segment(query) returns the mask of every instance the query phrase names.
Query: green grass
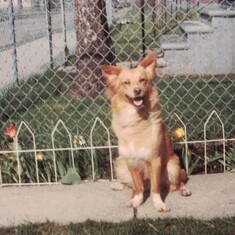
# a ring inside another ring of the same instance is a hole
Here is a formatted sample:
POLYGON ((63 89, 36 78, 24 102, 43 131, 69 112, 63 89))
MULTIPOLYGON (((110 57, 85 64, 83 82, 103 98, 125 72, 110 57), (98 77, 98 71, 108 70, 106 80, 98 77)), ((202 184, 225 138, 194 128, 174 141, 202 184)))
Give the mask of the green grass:
POLYGON ((135 219, 124 222, 117 223, 101 222, 97 222, 89 220, 83 223, 71 223, 67 225, 61 225, 53 222, 41 223, 42 224, 36 223, 34 224, 30 223, 19 226, 6 228, 0 228, 0 235, 31 235, 42 234, 47 235, 51 234, 58 235, 70 235, 75 234, 88 235, 119 235, 144 235, 156 234, 167 235, 199 235, 197 234, 204 235, 231 235, 235 234, 235 216, 230 218, 218 218, 210 220, 204 220, 189 218, 181 218, 149 219, 135 219))
MULTIPOLYGON (((69 87, 73 80, 72 76, 66 73, 49 70, 44 74, 32 77, 18 86, 13 87, 3 93, 0 102, 0 106, 3 110, 0 114, 0 139, 1 149, 6 150, 8 141, 2 134, 11 121, 18 127, 22 119, 28 125, 35 135, 37 149, 51 149, 52 145, 51 132, 60 118, 69 130, 74 141, 74 136, 83 136, 86 142, 86 146, 90 146, 90 131, 96 117, 99 117, 109 129, 111 134, 111 143, 117 145, 117 140, 111 129, 111 108, 108 100, 102 95, 93 101, 86 99, 77 99, 68 95, 69 87)), ((178 114, 187 127, 188 135, 188 140, 201 140, 204 138, 203 133, 204 124, 212 111, 216 109, 225 126, 225 138, 231 138, 235 136, 234 119, 235 104, 234 99, 235 75, 231 74, 221 77, 210 76, 204 77, 197 76, 195 77, 187 77, 163 78, 156 80, 156 86, 159 91, 160 97, 160 102, 163 108, 164 118, 171 131, 178 126, 183 126, 176 118, 174 113, 178 114)), ((75 166, 83 180, 91 177, 91 165, 90 150, 74 151, 75 166)), ((95 150, 94 161, 95 159, 96 178, 110 178, 109 153, 107 149, 95 150)), ((7 154, 1 157, 2 173, 3 182, 17 182, 16 159, 13 155, 11 160, 7 154), (9 180, 9 167, 11 167, 11 177, 9 180)), ((45 152, 44 161, 38 165, 41 167, 40 174, 40 182, 54 181, 54 174, 52 164, 52 152, 45 152)), ((22 182, 28 182, 35 181, 35 168, 32 154, 21 154, 22 166, 26 175, 22 175, 22 182), (30 162, 23 163, 25 158, 30 162)), ((60 179, 71 165, 71 154, 68 150, 63 152, 57 151, 57 172, 60 179)), ((220 124, 216 117, 213 117, 207 129, 208 138, 222 138, 222 133, 220 124)), ((68 135, 61 125, 55 135, 55 147, 70 147, 68 135)), ((106 131, 100 126, 96 126, 94 134, 94 145, 99 146, 106 145, 108 139, 106 131)), ((27 128, 23 128, 20 133, 19 140, 22 149, 32 149, 32 137, 27 128)), ((192 154, 194 161, 199 156, 203 157, 201 150, 203 146, 196 147, 192 146, 192 154)), ((214 147, 209 155, 221 154, 221 146, 214 147)), ((113 157, 117 156, 117 149, 113 149, 113 157)), ((179 151, 179 156, 184 155, 183 151, 179 151)))
POLYGON ((1 129, 1 133, 6 128, 9 122, 13 122, 17 124, 22 120, 29 124, 36 135, 50 134, 58 119, 62 119, 66 126, 71 130, 73 134, 79 134, 88 133, 91 127, 91 123, 95 120, 96 114, 103 120, 105 124, 110 125, 110 111, 107 100, 101 96, 94 102, 84 99, 76 99, 66 94, 72 81, 72 77, 69 74, 61 72, 57 72, 49 70, 44 74, 40 76, 34 76, 20 85, 13 87, 5 92, 2 96, 0 102, 1 107, 4 107, 0 115, 1 129))
MULTIPOLYGON (((48 70, 45 74, 34 76, 23 82, 18 86, 13 87, 3 93, 0 102, 0 106, 3 110, 0 114, 0 149, 7 150, 8 139, 2 134, 11 121, 15 124, 17 129, 22 120, 26 123, 33 132, 35 136, 37 149, 52 149, 52 141, 51 134, 58 120, 61 119, 69 130, 74 141, 74 136, 83 136, 86 142, 86 146, 90 146, 90 140, 89 135, 93 124, 97 115, 109 128, 110 124, 110 108, 107 100, 102 95, 94 101, 83 99, 76 99, 68 95, 67 92, 72 81, 72 76, 66 73, 48 70)), ((0 160, 2 169, 2 178, 4 183, 18 182, 16 156, 11 154, 3 154, 0 160)), ((79 151, 74 151, 75 166, 83 180, 91 177, 91 162, 90 151, 81 150, 79 151)), ((109 162, 107 150, 96 150, 94 159, 96 168, 96 178, 110 178, 109 162)), ((40 182, 54 181, 54 173, 52 159, 52 151, 43 152, 44 158, 43 162, 39 162, 40 174, 40 182)), ((35 166, 33 154, 21 154, 20 159, 24 172, 21 176, 23 182, 35 182, 35 166)), ((66 151, 62 152, 56 151, 57 165, 57 173, 60 180, 70 166, 71 168, 71 151, 66 151)), ((56 148, 66 147, 70 147, 69 137, 61 124, 54 135, 56 148)), ((19 135, 19 143, 23 149, 32 149, 32 136, 27 128, 23 127, 19 135)), ((107 134, 104 130, 97 127, 94 134, 94 145, 106 145, 107 139, 107 134)))
MULTIPOLYGON (((176 125, 181 126, 180 122, 175 123, 176 117, 172 114, 177 113, 183 121, 187 127, 189 139, 194 140, 204 139, 203 133, 204 125, 207 119, 213 110, 217 111, 224 125, 226 138, 230 138, 235 136, 234 121, 233 123, 235 106, 234 96, 235 82, 235 74, 217 77, 213 76, 198 76, 183 78, 185 77, 180 77, 169 79, 160 79, 156 82, 160 95, 160 101, 162 105, 165 119, 171 129, 176 125)), ((213 116, 211 120, 212 122, 208 126, 208 138, 222 138, 221 125, 218 119, 213 116)))
MULTIPOLYGON (((83 135, 87 140, 93 122, 98 115, 108 128, 110 127, 111 109, 108 100, 102 95, 93 101, 84 99, 75 99, 67 94, 68 90, 73 78, 68 74, 61 72, 49 71, 39 77, 35 76, 24 82, 19 86, 12 87, 1 96, 0 105, 2 109, 0 116, 0 132, 2 133, 10 122, 14 122, 17 126, 22 119, 28 124, 36 136, 45 136, 45 141, 49 141, 50 135, 58 119, 62 119, 73 134, 83 135)), ((214 110, 216 110, 224 123, 227 138, 234 136, 235 132, 233 118, 235 107, 234 97, 235 79, 235 75, 225 75, 227 76, 218 78, 211 76, 212 77, 176 78, 172 79, 164 78, 155 81, 160 94, 160 101, 163 108, 164 118, 172 129, 175 124, 175 118, 173 114, 177 113, 187 125, 190 139, 201 139, 203 136, 203 126, 210 113, 214 110)), ((213 133, 219 137, 221 133, 213 133)))
MULTIPOLYGON (((132 61, 130 60, 137 61, 140 56, 140 52, 142 51, 141 18, 139 9, 135 9, 128 12, 128 14, 124 17, 133 21, 134 22, 126 25, 121 25, 117 23, 113 25, 110 31, 114 45, 115 49, 115 53, 117 57, 117 61, 132 61)), ((153 12, 151 8, 150 9, 146 7, 145 14, 145 22, 144 26, 145 30, 145 44, 147 48, 160 48, 160 37, 165 34, 172 34, 179 33, 179 22, 183 20, 197 20, 197 15, 195 9, 192 9, 188 12, 182 10, 172 11, 169 10, 164 12, 164 14, 158 15, 157 14, 156 19, 153 19, 153 12)))

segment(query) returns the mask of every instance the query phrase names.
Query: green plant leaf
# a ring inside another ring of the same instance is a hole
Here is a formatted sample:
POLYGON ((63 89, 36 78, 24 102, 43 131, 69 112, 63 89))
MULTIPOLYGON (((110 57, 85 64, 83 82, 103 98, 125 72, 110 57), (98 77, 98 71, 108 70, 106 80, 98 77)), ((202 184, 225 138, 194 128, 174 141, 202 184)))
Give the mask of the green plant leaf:
POLYGON ((82 183, 82 181, 79 175, 76 170, 77 169, 71 168, 69 168, 65 176, 62 178, 60 182, 63 184, 67 184, 69 185, 74 184, 78 184, 82 183))

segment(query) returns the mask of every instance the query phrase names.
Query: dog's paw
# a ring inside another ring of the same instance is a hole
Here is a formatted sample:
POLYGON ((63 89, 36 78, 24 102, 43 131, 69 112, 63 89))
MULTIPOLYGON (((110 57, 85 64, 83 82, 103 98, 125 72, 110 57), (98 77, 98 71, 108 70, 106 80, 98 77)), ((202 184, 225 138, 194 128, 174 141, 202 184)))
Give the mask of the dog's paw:
POLYGON ((111 184, 111 189, 114 190, 123 190, 125 187, 126 186, 122 183, 118 182, 116 183, 112 185, 111 184))
POLYGON ((180 195, 185 197, 190 196, 191 196, 192 192, 191 194, 191 191, 190 191, 184 186, 180 188, 179 191, 180 195))
POLYGON ((169 212, 170 210, 162 200, 160 196, 160 194, 154 193, 152 194, 154 206, 157 211, 162 212, 169 212))
POLYGON ((127 201, 127 206, 129 207, 138 208, 143 202, 143 194, 142 193, 134 195, 134 196, 128 203, 127 201))
POLYGON ((159 212, 169 212, 170 211, 170 207, 169 209, 164 202, 160 202, 162 203, 155 203, 154 205, 155 209, 159 212))

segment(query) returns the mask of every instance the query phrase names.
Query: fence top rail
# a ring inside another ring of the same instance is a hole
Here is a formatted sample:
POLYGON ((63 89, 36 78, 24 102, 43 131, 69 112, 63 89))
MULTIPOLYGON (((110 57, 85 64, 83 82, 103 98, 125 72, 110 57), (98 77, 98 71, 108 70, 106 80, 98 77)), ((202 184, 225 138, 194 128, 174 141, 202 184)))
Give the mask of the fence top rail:
MULTIPOLYGON (((36 149, 18 150, 0 150, 0 154, 9 154, 13 153, 13 154, 18 152, 19 153, 24 153, 39 152, 61 151, 76 151, 83 150, 102 149, 108 149, 112 148, 113 149, 118 148, 118 145, 104 145, 102 146, 95 146, 77 147, 58 148, 54 148, 40 149, 42 148, 36 149)), ((200 144, 218 142, 235 142, 235 138, 231 138, 229 139, 221 139, 203 140, 192 140, 184 141, 174 142, 174 144, 200 144)))

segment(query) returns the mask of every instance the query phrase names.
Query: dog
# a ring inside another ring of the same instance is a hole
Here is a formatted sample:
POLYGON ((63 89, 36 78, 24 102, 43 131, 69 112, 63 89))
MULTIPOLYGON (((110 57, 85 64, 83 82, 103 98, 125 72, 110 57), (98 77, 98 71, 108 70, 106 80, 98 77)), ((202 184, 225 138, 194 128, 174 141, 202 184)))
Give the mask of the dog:
POLYGON ((162 118, 162 113, 158 93, 152 81, 156 78, 156 70, 157 60, 156 53, 152 51, 138 64, 136 68, 127 69, 116 66, 104 65, 100 65, 102 74, 106 82, 107 94, 111 101, 112 113, 112 127, 118 139, 119 156, 116 162, 116 172, 118 180, 122 183, 114 189, 122 189, 126 185, 133 187, 133 196, 127 205, 136 209, 144 202, 145 181, 149 179, 150 185, 150 191, 155 209, 160 212, 166 212, 170 210, 164 202, 161 196, 162 190, 167 187, 168 191, 173 191, 178 190, 182 196, 190 196, 191 192, 185 187, 186 172, 180 168, 179 158, 173 151, 173 147, 167 127, 162 118))

